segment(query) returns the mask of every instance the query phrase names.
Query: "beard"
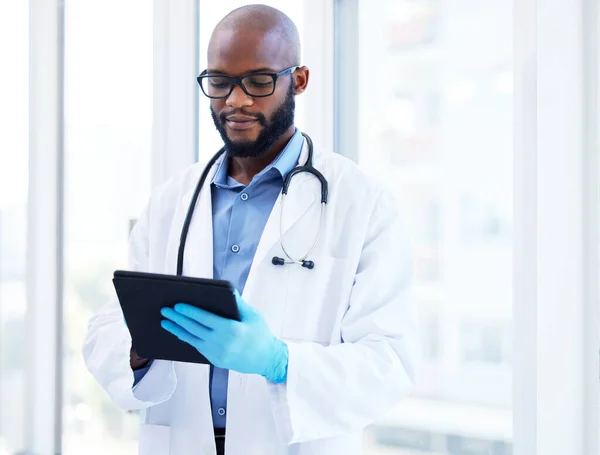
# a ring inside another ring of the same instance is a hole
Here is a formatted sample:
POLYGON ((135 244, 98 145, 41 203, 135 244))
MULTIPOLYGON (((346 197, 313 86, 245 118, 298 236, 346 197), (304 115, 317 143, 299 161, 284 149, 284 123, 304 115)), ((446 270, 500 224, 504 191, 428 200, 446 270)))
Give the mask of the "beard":
POLYGON ((227 135, 225 127, 227 115, 231 115, 231 112, 217 116, 211 105, 210 110, 212 119, 225 145, 226 151, 228 157, 244 158, 255 158, 261 156, 266 153, 277 140, 293 125, 295 108, 295 89, 294 84, 290 84, 290 88, 284 100, 271 116, 269 120, 262 114, 249 114, 242 111, 239 113, 256 118, 259 123, 263 128, 255 141, 251 141, 235 142, 231 141, 227 135))

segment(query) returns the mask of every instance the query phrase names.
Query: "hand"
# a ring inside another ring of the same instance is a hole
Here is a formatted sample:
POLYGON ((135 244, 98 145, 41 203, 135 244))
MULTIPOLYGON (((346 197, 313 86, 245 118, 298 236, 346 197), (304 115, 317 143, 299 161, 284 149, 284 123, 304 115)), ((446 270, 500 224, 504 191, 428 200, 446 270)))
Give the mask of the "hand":
POLYGON ((160 313, 167 319, 161 322, 162 327, 183 341, 193 346, 215 366, 247 374, 258 374, 275 383, 286 382, 288 357, 287 345, 272 335, 263 317, 259 312, 244 301, 236 290, 235 294, 241 321, 227 319, 185 303, 177 303, 174 308, 163 308, 160 313))
MULTIPOLYGON (((143 358, 138 355, 136 351, 134 346, 132 344, 130 351, 130 366, 133 371, 137 370, 144 367, 149 363, 149 359, 143 358)), ((123 321, 128 329, 128 326, 125 318, 123 315, 123 321)))
POLYGON ((133 346, 132 346, 130 350, 130 365, 131 369, 135 371, 136 370, 144 367, 148 364, 149 360, 149 359, 142 358, 138 355, 133 346))

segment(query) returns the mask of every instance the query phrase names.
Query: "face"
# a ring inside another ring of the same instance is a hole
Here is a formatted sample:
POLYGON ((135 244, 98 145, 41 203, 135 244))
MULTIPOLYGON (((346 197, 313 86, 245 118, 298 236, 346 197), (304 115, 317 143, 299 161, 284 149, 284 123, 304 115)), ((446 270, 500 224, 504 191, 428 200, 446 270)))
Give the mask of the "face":
MULTIPOLYGON (((292 128, 294 121, 295 95, 304 92, 308 79, 308 70, 304 66, 291 75, 285 75, 277 79, 274 93, 267 97, 249 97, 237 84, 228 98, 222 99, 211 99, 211 114, 216 127, 224 142, 229 156, 242 157, 257 157, 267 152, 273 144, 292 128)), ((222 30, 214 34, 209 45, 208 58, 208 73, 238 77, 244 76, 258 71, 276 73, 290 66, 285 47, 277 37, 258 33, 250 29, 244 30, 222 30)))

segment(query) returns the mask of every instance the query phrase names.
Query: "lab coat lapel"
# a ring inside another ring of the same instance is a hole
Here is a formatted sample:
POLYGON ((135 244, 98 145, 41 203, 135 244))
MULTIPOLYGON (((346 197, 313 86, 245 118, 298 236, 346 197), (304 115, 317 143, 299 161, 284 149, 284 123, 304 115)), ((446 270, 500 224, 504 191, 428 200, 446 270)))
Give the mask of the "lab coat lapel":
MULTIPOLYGON (((206 278, 213 278, 213 235, 211 183, 222 157, 213 167, 208 174, 199 196, 190 225, 185 248, 183 267, 183 275, 206 278)), ((189 191, 183 199, 186 205, 186 212, 193 195, 197 181, 195 181, 189 191)))

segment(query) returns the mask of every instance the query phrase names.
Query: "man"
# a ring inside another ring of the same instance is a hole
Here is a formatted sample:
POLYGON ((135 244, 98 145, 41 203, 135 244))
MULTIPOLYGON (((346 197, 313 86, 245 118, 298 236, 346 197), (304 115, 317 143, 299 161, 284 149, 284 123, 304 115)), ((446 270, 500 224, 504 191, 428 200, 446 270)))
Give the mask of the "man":
MULTIPOLYGON (((350 161, 334 153, 314 152, 314 165, 329 183, 329 198, 321 221, 321 187, 318 179, 305 172, 294 177, 281 212, 281 189, 288 172, 307 161, 307 142, 293 124, 295 96, 306 91, 310 71, 300 64, 300 45, 296 26, 282 12, 259 4, 233 10, 214 30, 208 49, 208 69, 198 77, 203 93, 211 98, 211 114, 226 146, 226 155, 213 165, 195 208, 185 248, 183 275, 229 280, 239 292, 236 296, 242 322, 227 320, 184 304, 162 310, 164 329, 198 349, 215 367, 169 361, 140 359, 131 347, 131 339, 116 299, 91 319, 84 349, 86 365, 117 405, 125 409, 148 409, 140 433, 140 454, 315 455, 348 455, 361 453, 362 429, 392 408, 411 388, 417 347, 416 316, 409 294, 412 270, 406 231, 392 196, 366 176, 350 161), (275 264, 272 258, 303 257, 312 247, 320 226, 320 236, 310 255, 314 268, 293 264, 275 264)), ((175 274, 180 235, 189 203, 204 166, 195 164, 156 190, 130 237, 130 270, 175 274)))

